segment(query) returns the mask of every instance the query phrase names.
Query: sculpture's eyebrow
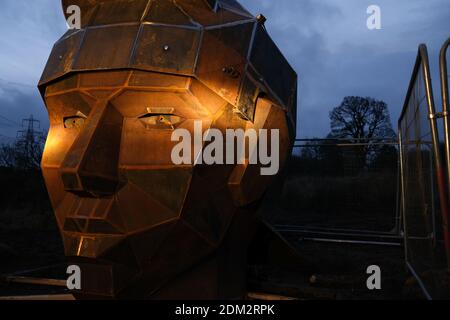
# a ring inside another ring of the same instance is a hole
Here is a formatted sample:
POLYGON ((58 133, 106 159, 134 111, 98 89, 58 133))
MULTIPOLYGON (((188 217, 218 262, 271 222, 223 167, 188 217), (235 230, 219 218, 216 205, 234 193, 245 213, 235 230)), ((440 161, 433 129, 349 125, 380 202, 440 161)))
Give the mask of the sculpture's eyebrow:
POLYGON ((79 111, 77 111, 76 116, 84 118, 88 118, 87 117, 83 112, 79 111))
POLYGON ((80 111, 76 111, 78 112, 74 115, 67 116, 63 118, 63 121, 65 121, 69 119, 80 118, 86 119, 89 117, 87 116, 82 112, 80 111))
POLYGON ((148 116, 153 115, 174 115, 175 109, 176 108, 166 107, 153 107, 151 108, 146 108, 146 112, 143 113, 140 117, 148 116))

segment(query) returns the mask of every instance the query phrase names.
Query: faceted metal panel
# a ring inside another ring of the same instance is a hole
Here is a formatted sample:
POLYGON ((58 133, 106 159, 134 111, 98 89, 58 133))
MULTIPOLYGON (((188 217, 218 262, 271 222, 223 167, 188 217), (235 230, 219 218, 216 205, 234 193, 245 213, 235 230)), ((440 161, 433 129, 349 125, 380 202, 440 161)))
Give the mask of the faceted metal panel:
MULTIPOLYGON (((92 299, 92 297, 97 295, 105 299, 109 296, 113 296, 126 286, 126 284, 130 283, 133 279, 136 269, 125 265, 104 265, 106 264, 92 265, 88 264, 84 261, 76 261, 76 263, 80 268, 82 274, 81 285, 84 289, 85 294, 88 296, 88 299, 92 299), (119 275, 116 279, 113 275, 119 275)), ((129 250, 122 249, 121 252, 126 254, 129 250)), ((121 255, 121 259, 125 259, 129 256, 121 255)), ((77 299, 79 295, 75 293, 74 295, 77 299)))
POLYGON ((247 61, 248 51, 254 28, 254 23, 245 23, 240 25, 222 28, 218 28, 206 30, 204 34, 196 73, 200 81, 201 81, 229 102, 235 105, 239 92, 239 88, 247 61), (209 58, 214 55, 214 59, 209 58))
POLYGON ((168 27, 148 25, 144 25, 135 52, 132 65, 137 68, 146 70, 182 74, 193 74, 200 41, 200 32, 196 30, 173 27, 168 27))
MULTIPOLYGON (((92 142, 99 124, 102 125, 102 118, 105 113, 107 113, 107 107, 106 102, 96 108, 95 109, 96 102, 92 106, 93 110, 89 113, 90 117, 88 118, 86 122, 83 126, 83 130, 71 128, 64 128, 76 132, 76 139, 72 143, 72 145, 70 149, 66 151, 66 155, 63 162, 62 166, 66 169, 77 169, 81 166, 83 162, 84 156, 91 143, 92 142)), ((73 115, 77 114, 74 111, 73 115)))
POLYGON ((194 97, 205 109, 207 109, 210 115, 215 115, 218 113, 223 112, 224 108, 229 107, 229 103, 216 94, 202 83, 196 80, 192 80, 190 84, 189 90, 194 97))
POLYGON ((218 4, 218 0, 205 0, 206 2, 212 10, 216 11, 217 9, 218 4))
POLYGON ((109 98, 115 95, 120 91, 118 90, 98 89, 95 89, 91 90, 85 90, 84 92, 97 100, 109 100, 109 98))
POLYGON ((131 76, 129 80, 129 86, 143 87, 160 88, 169 88, 175 90, 183 90, 187 89, 188 85, 188 78, 180 76, 176 76, 172 75, 155 73, 152 77, 148 77, 148 72, 138 71, 134 71, 131 76))
POLYGON ((133 47, 139 28, 138 26, 116 26, 110 27, 89 29, 86 33, 83 45, 80 50, 74 69, 79 70, 91 70, 109 68, 122 68, 127 66, 129 62, 133 47))
MULTIPOLYGON (((171 155, 176 142, 171 139, 174 129, 184 129, 193 136, 196 121, 202 121, 201 130, 216 129, 223 133, 228 129, 279 129, 281 138, 280 159, 281 167, 288 156, 296 131, 285 110, 295 100, 296 75, 287 71, 289 67, 273 43, 260 34, 253 43, 256 20, 234 0, 141 0, 63 0, 63 9, 72 4, 80 5, 83 13, 82 30, 69 32, 56 44, 39 85, 49 113, 50 129, 42 162, 43 173, 70 263, 80 265, 84 276, 82 291, 74 291, 76 297, 146 298, 177 297, 239 298, 244 294, 245 253, 250 242, 258 204, 274 177, 261 177, 258 165, 219 165, 192 164, 199 158, 201 149, 191 153, 191 164, 174 165, 171 155), (236 286, 226 285, 226 274, 239 274, 236 286), (206 284, 202 287, 191 285, 197 280, 206 284), (247 61, 252 48, 251 64, 247 61), (281 68, 269 67, 264 64, 273 64, 281 68)), ((202 148, 209 148, 210 142, 202 142, 202 148)))
POLYGON ((180 212, 191 181, 192 169, 190 168, 170 168, 162 170, 155 169, 151 170, 127 171, 127 177, 129 181, 137 185, 149 196, 155 199, 167 208, 174 212, 177 216, 180 212))
POLYGON ((78 175, 84 190, 89 190, 89 192, 97 194, 110 194, 114 193, 119 183, 118 176, 118 166, 122 129, 123 119, 120 113, 108 104, 103 110, 97 109, 94 111, 101 113, 100 118, 101 123, 90 124, 86 124, 87 126, 91 125, 95 126, 95 132, 90 137, 90 142, 82 155, 77 152, 83 148, 76 142, 74 143, 75 149, 75 155, 71 155, 72 149, 68 155, 69 163, 63 163, 69 168, 74 160, 77 161, 78 175), (75 158, 81 156, 80 160, 75 158))
POLYGON ((112 88, 116 88, 120 86, 125 85, 130 75, 130 71, 106 71, 101 73, 95 72, 91 72, 81 73, 79 76, 79 84, 80 88, 106 88, 104 87, 112 88))
MULTIPOLYGON (((163 166, 173 166, 172 155, 172 151, 178 143, 171 140, 172 130, 146 129, 144 125, 139 121, 127 119, 124 126, 123 139, 123 144, 126 145, 126 150, 122 151, 120 159, 120 165, 124 167, 136 167, 163 166), (141 133, 138 135, 135 133, 141 133)), ((193 133, 194 120, 186 120, 181 128, 193 133)), ((202 129, 206 131, 209 127, 209 123, 204 121, 202 129)), ((195 161, 197 154, 191 153, 191 162, 195 161)), ((193 140, 191 145, 193 149, 194 144, 193 140)))
POLYGON ((245 12, 235 11, 231 11, 227 9, 222 7, 216 11, 212 10, 209 4, 204 0, 181 0, 176 3, 195 21, 203 26, 207 26, 220 25, 235 22, 248 20, 253 18, 245 12))
POLYGON ((53 79, 61 76, 65 74, 71 70, 78 49, 81 44, 84 35, 84 31, 79 31, 67 38, 55 44, 50 57, 48 61, 41 79, 42 82, 47 82, 53 79))
POLYGON ((183 12, 182 8, 177 5, 174 0, 167 0, 165 1, 151 1, 150 9, 144 19, 145 22, 149 22, 156 23, 176 25, 194 26, 198 26, 188 15, 183 12))
POLYGON ((217 167, 202 166, 198 168, 191 184, 190 192, 187 198, 182 217, 186 223, 208 241, 212 246, 218 246, 222 241, 234 216, 235 209, 233 205, 233 201, 228 190, 228 178, 234 168, 231 166, 223 166, 219 171, 217 167), (214 184, 206 182, 204 177, 215 176, 218 181, 214 184), (209 188, 203 188, 206 184, 209 188))
POLYGON ((178 217, 177 213, 172 211, 161 204, 158 199, 150 196, 139 186, 129 182, 126 186, 119 191, 117 195, 117 201, 119 209, 127 231, 128 233, 132 233, 147 230, 178 217))
POLYGON ((188 265, 190 267, 196 264, 201 258, 206 256, 213 251, 213 247, 209 244, 196 232, 184 222, 180 219, 170 231, 166 241, 163 242, 161 246, 152 259, 149 268, 155 270, 147 275, 154 280, 151 282, 158 284, 159 280, 164 283, 164 279, 170 279, 173 274, 178 274, 184 270, 188 265))
POLYGON ((119 0, 115 1, 108 1, 100 3, 97 8, 96 12, 90 24, 94 26, 101 25, 136 22, 140 22, 143 15, 144 14, 149 1, 147 0, 119 0))
POLYGON ((102 219, 89 219, 88 222, 87 233, 98 234, 120 234, 124 231, 122 231, 111 224, 107 221, 102 219))
POLYGON ((78 136, 80 131, 76 128, 68 129, 64 127, 64 118, 75 115, 80 111, 89 116, 91 105, 95 101, 83 93, 69 92, 65 94, 57 96, 46 96, 46 103, 49 114, 50 125, 50 129, 48 133, 45 151, 44 149, 42 164, 49 167, 60 166, 62 163, 66 154, 72 146, 78 136))
POLYGON ((78 75, 73 75, 66 78, 65 81, 60 81, 46 88, 46 93, 45 93, 47 96, 58 92, 67 91, 75 89, 78 87, 78 75))
POLYGON ((138 262, 144 270, 146 265, 151 265, 153 257, 167 239, 172 229, 177 222, 176 220, 171 220, 152 228, 151 232, 145 231, 136 233, 129 236, 129 242, 132 249, 132 254, 136 257, 138 262))
MULTIPOLYGON (((261 165, 252 165, 244 164, 236 167, 230 178, 229 184, 232 191, 233 199, 238 206, 244 206, 253 202, 262 197, 267 187, 271 182, 272 177, 260 175, 261 165)), ((278 129, 280 135, 279 146, 280 162, 281 166, 286 162, 293 140, 289 135, 288 124, 286 120, 286 113, 276 105, 269 100, 263 98, 259 98, 256 103, 256 111, 254 123, 247 123, 246 129, 253 129, 258 131, 262 129, 270 130, 274 129, 278 129)), ((268 150, 271 150, 271 142, 269 139, 268 150)), ((258 153, 258 150, 253 151, 258 153)), ((282 167, 279 170, 282 171, 282 167)))
POLYGON ((49 194, 50 201, 53 208, 55 212, 56 219, 57 219, 58 226, 62 231, 65 217, 65 210, 59 211, 58 210, 61 206, 66 197, 75 197, 71 195, 67 195, 64 189, 58 168, 59 167, 53 168, 43 168, 42 172, 45 181, 51 181, 51 184, 47 184, 47 191, 49 194))
POLYGON ((253 122, 256 108, 256 103, 261 91, 259 87, 253 79, 248 75, 244 79, 242 86, 237 105, 237 109, 245 119, 253 122))
POLYGON ((77 255, 92 259, 96 259, 102 254, 108 251, 108 249, 118 244, 123 240, 123 236, 111 235, 104 235, 95 237, 89 236, 78 238, 77 233, 69 232, 64 232, 63 235, 63 239, 65 250, 66 256, 73 257, 77 255))
POLYGON ((256 33, 250 60, 256 70, 273 91, 290 110, 297 108, 293 104, 295 100, 297 85, 296 81, 297 77, 295 72, 284 57, 265 29, 261 26, 259 26, 256 33))
MULTIPOLYGON (((67 12, 68 7, 74 5, 76 5, 80 7, 82 13, 81 20, 81 24, 82 28, 84 28, 89 25, 92 21, 92 18, 95 13, 97 9, 97 7, 101 1, 91 0, 62 0, 63 12, 65 16, 66 19, 69 18, 69 14, 67 12)), ((111 1, 107 0, 103 2, 109 2, 111 1)))

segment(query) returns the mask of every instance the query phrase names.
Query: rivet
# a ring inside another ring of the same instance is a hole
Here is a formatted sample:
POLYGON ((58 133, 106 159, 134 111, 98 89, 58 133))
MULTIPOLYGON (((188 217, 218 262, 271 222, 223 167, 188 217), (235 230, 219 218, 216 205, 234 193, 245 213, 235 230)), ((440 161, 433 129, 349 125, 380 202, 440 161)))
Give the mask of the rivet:
POLYGON ((259 24, 264 25, 267 20, 267 18, 262 14, 258 14, 260 15, 257 15, 256 19, 258 23, 261 23, 259 24))

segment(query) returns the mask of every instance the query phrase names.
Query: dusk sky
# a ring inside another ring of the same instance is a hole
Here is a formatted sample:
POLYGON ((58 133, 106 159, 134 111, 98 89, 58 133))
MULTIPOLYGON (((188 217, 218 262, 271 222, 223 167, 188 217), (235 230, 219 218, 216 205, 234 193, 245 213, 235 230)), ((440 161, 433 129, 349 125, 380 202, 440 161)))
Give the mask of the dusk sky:
MULTIPOLYGON (((437 107, 439 100, 438 53, 441 46, 450 34, 450 0, 240 0, 242 4, 254 14, 263 13, 268 19, 266 26, 269 32, 299 75, 298 137, 324 137, 329 131, 329 111, 340 104, 344 96, 352 95, 369 96, 383 100, 389 105, 394 130, 404 100, 419 42, 428 44, 437 107), (381 9, 382 30, 368 30, 366 23, 368 16, 366 12, 369 5, 378 5, 381 9)), ((47 115, 36 86, 54 42, 66 31, 66 27, 59 0, 1 0, 0 9, 0 143, 8 137, 14 138, 23 118, 33 115, 40 120, 44 129, 48 126, 47 115)))

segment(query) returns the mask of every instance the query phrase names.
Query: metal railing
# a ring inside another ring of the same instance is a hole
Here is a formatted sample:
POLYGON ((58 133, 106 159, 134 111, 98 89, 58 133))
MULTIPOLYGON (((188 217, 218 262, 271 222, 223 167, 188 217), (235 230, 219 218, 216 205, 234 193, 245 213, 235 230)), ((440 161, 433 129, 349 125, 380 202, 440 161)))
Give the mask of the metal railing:
POLYGON ((433 272, 449 265, 450 257, 450 241, 447 224, 448 214, 448 195, 445 169, 448 165, 450 157, 450 148, 448 148, 448 136, 447 109, 445 105, 442 113, 436 113, 433 94, 427 48, 422 44, 419 48, 416 61, 403 108, 398 124, 399 129, 401 176, 401 204, 403 216, 404 229, 405 257, 407 266, 423 290, 427 298, 440 297, 438 279, 433 272), (447 161, 445 167, 442 162, 437 118, 445 118, 446 150, 447 161), (439 260, 443 256, 447 258, 447 262, 439 260))
MULTIPOLYGON (((450 37, 442 47, 440 51, 440 82, 441 86, 442 106, 442 114, 444 125, 444 132, 445 152, 447 168, 447 182, 450 182, 450 138, 449 131, 450 133, 449 114, 449 97, 448 80, 447 57, 447 52, 450 45, 450 37)), ((449 200, 450 198, 450 187, 449 189, 449 200)))
POLYGON ((288 167, 280 201, 275 207, 282 210, 276 223, 276 229, 282 233, 301 234, 306 239, 346 243, 401 245, 401 223, 399 186, 400 182, 398 152, 399 145, 396 139, 297 139, 294 148, 294 156, 288 167))
MULTIPOLYGON (((442 109, 441 115, 443 119, 444 135, 445 164, 447 176, 447 180, 445 184, 447 188, 447 206, 450 202, 450 135, 449 112, 449 98, 448 79, 447 56, 448 47, 450 46, 450 39, 449 37, 440 50, 440 81, 441 87, 442 109)), ((450 271, 450 247, 449 222, 449 206, 442 214, 442 220, 447 259, 447 266, 450 271)))

